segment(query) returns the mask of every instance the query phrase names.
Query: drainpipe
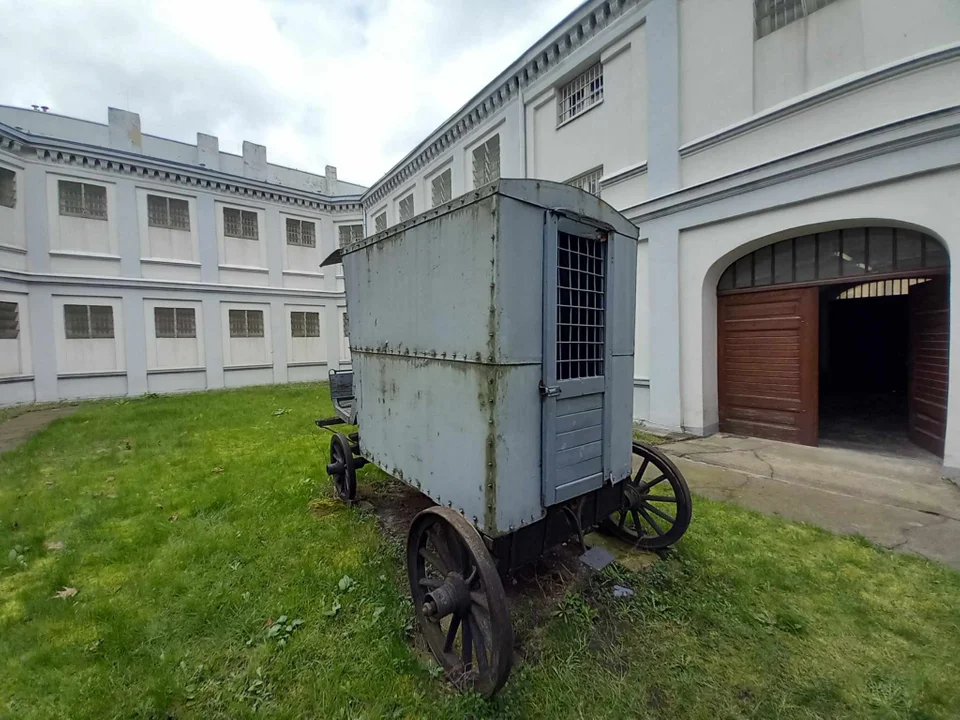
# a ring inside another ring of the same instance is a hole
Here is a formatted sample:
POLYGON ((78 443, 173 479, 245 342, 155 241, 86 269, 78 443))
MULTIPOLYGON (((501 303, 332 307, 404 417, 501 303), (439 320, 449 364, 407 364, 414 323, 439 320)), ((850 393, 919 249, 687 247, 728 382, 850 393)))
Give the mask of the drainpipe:
POLYGON ((520 136, 521 162, 521 178, 527 178, 527 144, 525 114, 525 104, 523 90, 522 86, 518 83, 519 116, 520 124, 519 128, 520 136))

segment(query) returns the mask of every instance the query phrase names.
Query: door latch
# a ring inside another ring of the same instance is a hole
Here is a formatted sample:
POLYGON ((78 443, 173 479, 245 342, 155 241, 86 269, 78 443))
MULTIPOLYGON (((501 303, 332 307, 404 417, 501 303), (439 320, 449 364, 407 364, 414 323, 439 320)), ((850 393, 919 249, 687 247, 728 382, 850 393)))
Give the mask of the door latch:
POLYGON ((547 386, 542 379, 539 384, 539 389, 540 393, 543 398, 552 397, 558 397, 561 393, 561 389, 557 386, 547 386))

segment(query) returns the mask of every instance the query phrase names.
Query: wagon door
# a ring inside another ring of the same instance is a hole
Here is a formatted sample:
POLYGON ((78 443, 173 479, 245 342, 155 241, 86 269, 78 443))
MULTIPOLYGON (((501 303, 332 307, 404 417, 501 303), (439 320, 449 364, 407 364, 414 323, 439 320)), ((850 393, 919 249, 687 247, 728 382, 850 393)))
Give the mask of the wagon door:
POLYGON ((610 360, 607 344, 607 303, 609 278, 607 235, 605 231, 549 213, 544 237, 544 368, 540 389, 543 400, 542 444, 543 500, 545 506, 559 503, 600 487, 607 472, 608 456, 604 435, 607 376, 610 360))

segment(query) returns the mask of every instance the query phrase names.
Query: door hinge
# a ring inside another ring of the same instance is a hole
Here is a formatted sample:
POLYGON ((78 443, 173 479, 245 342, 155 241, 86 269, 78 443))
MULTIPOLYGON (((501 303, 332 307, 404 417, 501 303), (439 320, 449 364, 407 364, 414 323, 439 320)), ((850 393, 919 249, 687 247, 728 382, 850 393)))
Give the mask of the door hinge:
POLYGON ((550 397, 555 397, 561 395, 561 389, 557 386, 547 386, 542 379, 539 384, 539 389, 541 396, 545 398, 550 397))

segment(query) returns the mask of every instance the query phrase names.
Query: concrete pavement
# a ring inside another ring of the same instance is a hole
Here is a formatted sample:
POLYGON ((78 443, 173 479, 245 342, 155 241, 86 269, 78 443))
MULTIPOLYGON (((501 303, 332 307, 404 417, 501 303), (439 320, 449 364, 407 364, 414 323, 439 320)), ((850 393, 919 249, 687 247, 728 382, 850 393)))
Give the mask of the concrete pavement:
POLYGON ((906 457, 830 447, 809 447, 767 440, 718 434, 709 437, 675 442, 661 446, 682 471, 694 492, 715 499, 729 501, 763 512, 817 525, 837 533, 860 534, 889 549, 926 556, 960 570, 960 488, 940 476, 940 463, 932 456, 906 457))

